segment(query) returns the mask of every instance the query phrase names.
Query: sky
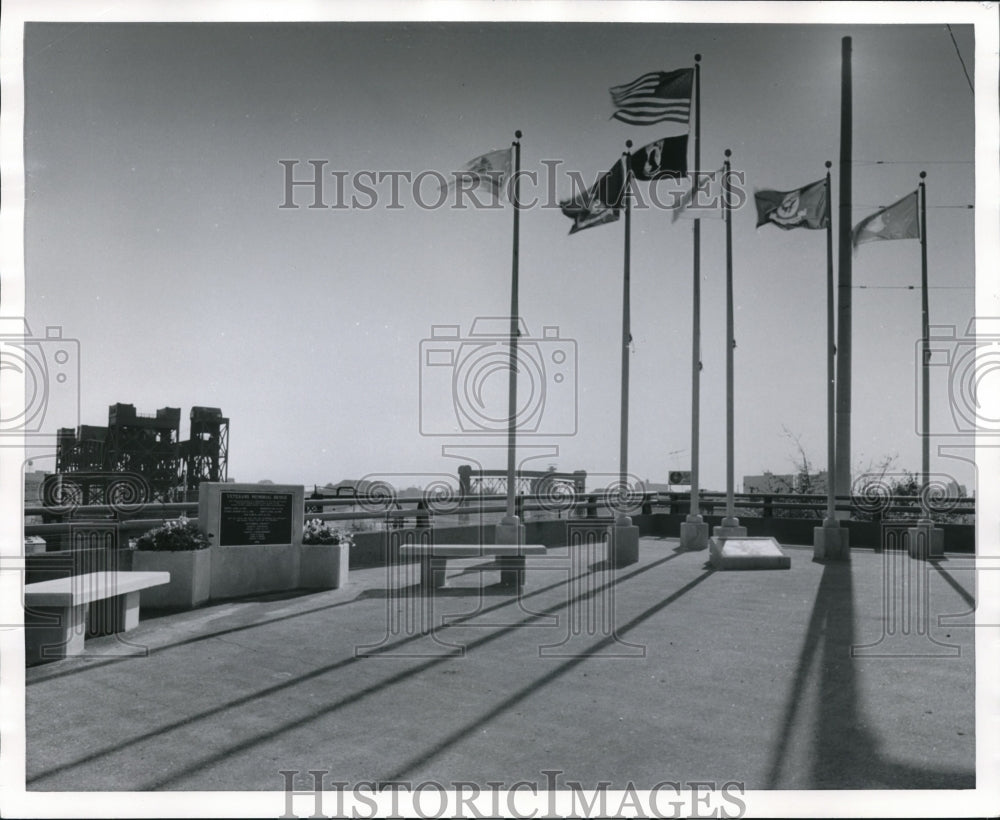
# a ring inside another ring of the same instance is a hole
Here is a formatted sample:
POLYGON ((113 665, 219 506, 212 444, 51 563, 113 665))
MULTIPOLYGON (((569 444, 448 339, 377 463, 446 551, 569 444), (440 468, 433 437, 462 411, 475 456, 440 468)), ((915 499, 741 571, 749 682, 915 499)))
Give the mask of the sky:
MULTIPOLYGON (((471 459, 494 470, 505 467, 504 436, 463 436, 453 419, 452 369, 425 367, 427 349, 450 349, 461 363, 475 318, 509 315, 513 208, 422 208, 404 181, 394 209, 386 181, 373 207, 309 208, 313 195, 301 185, 286 209, 285 161, 293 161, 297 180, 310 176, 309 160, 325 160, 324 201, 335 202, 334 172, 346 172, 348 199, 357 171, 452 172, 486 151, 507 147, 520 128, 522 169, 539 173, 540 204, 520 212, 520 313, 530 333, 524 346, 544 360, 540 435, 522 435, 518 452, 528 468, 586 469, 597 487, 618 470, 624 220, 568 236, 570 222, 552 203, 571 194, 571 170, 589 182, 616 162, 629 138, 638 146, 686 131, 683 125, 628 126, 613 119, 608 89, 650 71, 701 65, 701 166, 706 171, 721 167, 725 148, 752 189, 791 190, 821 178, 832 159, 836 215, 842 36, 853 41, 853 223, 912 191, 927 171, 930 322, 957 328, 956 351, 975 312, 975 100, 960 59, 973 74, 975 43, 971 25, 946 25, 579 23, 71 23, 29 23, 25 34, 25 314, 35 337, 52 325, 79 344, 79 402, 53 391, 45 426, 106 425, 108 405, 123 401, 148 414, 163 406, 181 407, 183 439, 191 405, 220 407, 230 421, 229 477, 311 485, 369 476, 419 486, 471 459), (430 339, 435 325, 458 325, 459 337, 438 345, 430 339), (546 168, 555 167, 555 192, 546 190, 546 168)), ((732 215, 735 334, 735 475, 793 472, 800 444, 815 468, 826 468, 825 231, 757 229, 751 201, 732 215)), ((632 214, 629 470, 653 482, 690 467, 692 223, 648 207, 632 214)), ((852 463, 859 470, 895 456, 895 469, 919 470, 915 349, 920 337, 920 244, 908 240, 865 244, 854 259, 852 463)), ((701 444, 702 489, 725 489, 725 242, 722 222, 703 220, 701 244, 702 307, 701 444)), ((953 433, 947 364, 931 373, 931 430, 953 433)), ((973 486, 972 468, 932 451, 931 470, 973 486)), ((486 369, 481 377, 490 400, 506 395, 502 370, 486 369)), ((434 202, 436 185, 428 175, 420 196, 434 202)))

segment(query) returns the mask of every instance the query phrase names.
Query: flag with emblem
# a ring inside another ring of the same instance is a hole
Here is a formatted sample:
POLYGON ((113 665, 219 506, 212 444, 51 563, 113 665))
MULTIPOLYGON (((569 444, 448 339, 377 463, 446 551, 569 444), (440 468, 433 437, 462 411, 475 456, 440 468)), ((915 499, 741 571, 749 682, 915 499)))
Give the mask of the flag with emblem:
POLYGON ((624 158, 622 158, 606 173, 602 175, 591 189, 583 193, 579 193, 559 203, 563 214, 573 220, 570 235, 580 230, 618 220, 623 202, 625 179, 624 158))
POLYGON ((757 228, 767 224, 772 224, 787 230, 795 228, 822 229, 828 227, 830 223, 829 195, 827 189, 826 180, 824 179, 795 190, 783 192, 771 190, 756 191, 754 195, 757 212, 757 228))
POLYGON ((687 176, 687 162, 688 134, 662 139, 646 145, 632 153, 630 159, 630 168, 635 179, 645 181, 669 178, 678 178, 687 176))
POLYGON ((483 188, 491 191, 494 197, 498 197, 511 177, 513 160, 513 147, 488 152, 475 158, 466 164, 462 170, 453 172, 452 179, 447 181, 442 187, 442 191, 450 190, 461 184, 461 191, 471 191, 483 188))
POLYGON ((919 238, 918 205, 918 192, 914 191, 893 204, 877 212, 858 223, 852 231, 852 243, 855 249, 859 245, 870 241, 919 238))

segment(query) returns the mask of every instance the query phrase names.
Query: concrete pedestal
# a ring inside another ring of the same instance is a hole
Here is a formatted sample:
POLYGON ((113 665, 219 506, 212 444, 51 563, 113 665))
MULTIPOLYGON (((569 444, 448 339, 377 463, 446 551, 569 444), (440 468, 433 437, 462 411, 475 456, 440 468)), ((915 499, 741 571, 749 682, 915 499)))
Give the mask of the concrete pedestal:
POLYGON ((836 522, 825 521, 822 526, 814 528, 814 560, 821 561, 839 561, 850 560, 849 531, 846 527, 842 527, 836 522))
POLYGON ((502 544, 522 544, 526 543, 526 527, 522 524, 517 516, 506 517, 495 525, 494 543, 499 545, 502 544))
POLYGON ((924 560, 930 558, 944 558, 944 533, 943 529, 935 527, 932 521, 926 520, 920 520, 915 527, 908 529, 909 541, 909 557, 924 560))
POLYGON ((713 533, 713 538, 739 538, 747 536, 747 528, 740 525, 737 517, 726 517, 722 519, 721 523, 714 528, 713 533))
POLYGON ((631 518, 622 515, 608 530, 609 534, 609 553, 608 558, 610 566, 618 568, 637 563, 639 559, 639 528, 631 524, 631 518))
POLYGON ((709 535, 709 524, 703 521, 702 516, 689 514, 686 520, 680 524, 680 545, 682 549, 691 550, 703 550, 708 547, 709 535))

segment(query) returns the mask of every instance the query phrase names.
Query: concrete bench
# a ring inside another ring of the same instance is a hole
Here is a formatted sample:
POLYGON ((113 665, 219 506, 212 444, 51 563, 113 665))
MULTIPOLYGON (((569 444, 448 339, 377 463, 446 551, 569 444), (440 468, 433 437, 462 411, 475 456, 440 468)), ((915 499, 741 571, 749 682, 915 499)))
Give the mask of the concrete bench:
POLYGON ((109 610, 110 623, 104 624, 107 632, 121 632, 136 628, 139 620, 140 592, 144 589, 169 583, 170 572, 152 572, 108 571, 83 574, 27 584, 24 592, 26 662, 30 664, 82 654, 88 623, 88 609, 91 603, 111 599, 113 603, 109 610))
POLYGON ((499 569, 501 573, 501 584, 518 593, 523 589, 525 573, 525 555, 546 554, 547 548, 542 545, 500 545, 454 544, 430 545, 402 545, 399 550, 401 557, 414 556, 419 558, 421 567, 420 585, 426 591, 446 587, 446 565, 448 559, 480 557, 491 557, 495 559, 493 564, 480 569, 499 569))

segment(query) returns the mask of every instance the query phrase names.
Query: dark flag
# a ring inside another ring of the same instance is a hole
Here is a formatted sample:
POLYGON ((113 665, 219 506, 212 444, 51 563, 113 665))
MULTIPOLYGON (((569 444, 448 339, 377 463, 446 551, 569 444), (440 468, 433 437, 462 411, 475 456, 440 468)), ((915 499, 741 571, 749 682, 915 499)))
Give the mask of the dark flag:
POLYGON ((690 103, 692 92, 694 69, 687 68, 668 72, 651 72, 643 75, 632 82, 611 88, 610 93, 616 109, 612 117, 631 125, 649 125, 664 121, 688 123, 690 116, 690 103))
POLYGON ((668 178, 678 178, 687 176, 687 156, 688 134, 662 139, 637 149, 631 156, 630 167, 635 179, 644 181, 668 178))
POLYGON ((828 227, 830 218, 826 180, 824 179, 796 190, 785 192, 766 190, 755 192, 755 200, 758 216, 757 227, 767 224, 774 224, 786 230, 802 227, 813 229, 820 229, 828 227))
POLYGON ((852 231, 852 243, 855 249, 861 244, 871 241, 893 239, 919 238, 918 209, 918 192, 914 191, 895 203, 877 212, 858 223, 852 231))
POLYGON ((569 234, 591 227, 615 221, 619 218, 619 212, 623 204, 625 184, 624 161, 620 158, 609 171, 600 177, 593 187, 585 193, 576 195, 560 203, 561 211, 574 222, 569 234))

